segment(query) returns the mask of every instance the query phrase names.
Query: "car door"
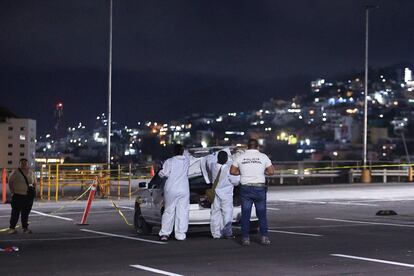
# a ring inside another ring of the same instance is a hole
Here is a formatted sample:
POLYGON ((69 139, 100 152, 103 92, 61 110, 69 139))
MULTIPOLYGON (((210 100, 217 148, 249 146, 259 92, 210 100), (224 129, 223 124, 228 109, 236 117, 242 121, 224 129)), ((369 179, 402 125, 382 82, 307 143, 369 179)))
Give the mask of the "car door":
POLYGON ((146 194, 146 201, 143 206, 145 208, 141 208, 143 215, 148 222, 155 224, 161 224, 161 217, 164 204, 164 198, 163 200, 164 191, 164 187, 166 179, 159 177, 158 172, 151 180, 148 184, 148 188, 146 194))

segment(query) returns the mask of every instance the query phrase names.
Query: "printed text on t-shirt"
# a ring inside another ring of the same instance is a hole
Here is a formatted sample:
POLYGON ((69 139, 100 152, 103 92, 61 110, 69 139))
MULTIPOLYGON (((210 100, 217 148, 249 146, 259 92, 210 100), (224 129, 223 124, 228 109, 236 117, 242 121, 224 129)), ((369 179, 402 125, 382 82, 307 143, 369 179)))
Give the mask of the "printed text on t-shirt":
POLYGON ((259 159, 261 158, 243 158, 242 162, 240 163, 243 164, 262 164, 261 160, 259 159))

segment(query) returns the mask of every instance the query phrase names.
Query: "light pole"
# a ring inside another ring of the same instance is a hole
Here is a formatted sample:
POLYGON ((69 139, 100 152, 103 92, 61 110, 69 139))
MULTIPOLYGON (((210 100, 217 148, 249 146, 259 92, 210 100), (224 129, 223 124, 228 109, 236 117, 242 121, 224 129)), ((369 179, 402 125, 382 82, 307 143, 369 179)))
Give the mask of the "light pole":
POLYGON ((364 126, 363 149, 363 163, 362 178, 362 182, 367 183, 371 182, 371 178, 370 171, 367 167, 367 144, 368 122, 368 93, 368 66, 369 44, 369 13, 371 9, 377 8, 377 6, 367 5, 365 8, 366 13, 365 16, 365 71, 365 77, 364 100, 364 126))
POLYGON ((109 56, 108 77, 108 111, 107 132, 107 160, 108 170, 110 170, 111 156, 111 120, 111 105, 112 83, 112 31, 113 19, 112 21, 113 15, 113 0, 110 0, 110 12, 109 33, 109 56))

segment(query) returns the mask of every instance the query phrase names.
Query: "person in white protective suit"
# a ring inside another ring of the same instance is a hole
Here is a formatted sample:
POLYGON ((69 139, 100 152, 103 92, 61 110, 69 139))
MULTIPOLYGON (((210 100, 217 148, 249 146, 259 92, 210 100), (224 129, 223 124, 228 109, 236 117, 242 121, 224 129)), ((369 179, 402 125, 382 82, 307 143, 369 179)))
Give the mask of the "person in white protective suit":
POLYGON ((186 240, 186 233, 188 229, 189 217, 190 196, 188 176, 189 162, 188 152, 184 154, 184 148, 181 144, 176 144, 174 150, 174 157, 168 159, 164 162, 163 167, 159 174, 160 177, 167 177, 167 178, 164 188, 164 212, 162 216, 161 227, 159 234, 160 240, 167 241, 174 228, 175 236, 177 240, 186 240))
MULTIPOLYGON (((211 184, 215 181, 212 178, 212 174, 211 169, 217 162, 217 156, 219 151, 217 151, 202 158, 200 162, 200 168, 203 176, 207 184, 211 184)), ((225 151, 228 155, 228 159, 227 164, 231 165, 233 161, 231 158, 231 153, 229 148, 225 148, 220 151, 225 151)))
POLYGON ((218 176, 215 192, 215 197, 211 207, 211 214, 210 227, 213 238, 219 239, 220 238, 232 238, 233 236, 232 230, 233 212, 233 190, 234 186, 238 185, 240 180, 240 176, 234 176, 230 174, 230 165, 227 163, 229 158, 227 152, 223 151, 220 151, 217 156, 217 163, 211 165, 211 169, 213 181, 214 182, 218 176))

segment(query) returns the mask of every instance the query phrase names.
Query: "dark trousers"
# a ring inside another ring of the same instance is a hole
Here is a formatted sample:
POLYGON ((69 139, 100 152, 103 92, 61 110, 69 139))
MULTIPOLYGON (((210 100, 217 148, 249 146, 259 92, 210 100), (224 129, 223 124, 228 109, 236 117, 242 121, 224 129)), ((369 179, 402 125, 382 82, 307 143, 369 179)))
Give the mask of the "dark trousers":
POLYGON ((267 197, 267 187, 255 187, 251 186, 241 185, 240 191, 241 201, 241 212, 242 210, 241 224, 242 238, 249 238, 250 221, 252 206, 254 203, 256 210, 256 214, 259 220, 260 232, 262 236, 267 236, 268 232, 267 215, 267 209, 266 205, 267 197))
POLYGON ((14 229, 16 226, 19 219, 20 213, 21 215, 21 220, 23 230, 28 228, 28 222, 29 214, 31 210, 33 203, 33 199, 28 197, 29 196, 25 195, 13 194, 11 204, 12 207, 10 223, 10 228, 14 229))

